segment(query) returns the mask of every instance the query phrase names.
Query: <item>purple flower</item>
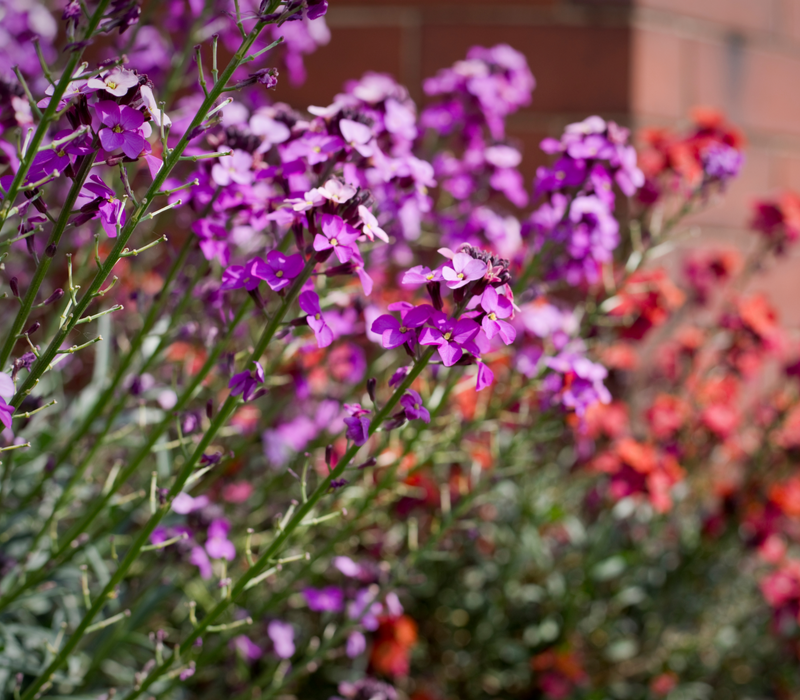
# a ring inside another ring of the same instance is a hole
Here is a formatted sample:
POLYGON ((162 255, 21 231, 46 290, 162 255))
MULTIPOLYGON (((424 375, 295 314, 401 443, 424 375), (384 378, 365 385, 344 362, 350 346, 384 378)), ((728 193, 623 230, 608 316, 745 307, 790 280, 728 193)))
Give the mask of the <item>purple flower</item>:
POLYGON ((346 645, 346 653, 349 658, 354 658, 362 654, 366 649, 366 638, 360 631, 354 630, 349 634, 346 645))
POLYGON ((356 194, 357 189, 350 184, 346 184, 337 179, 331 178, 321 187, 317 188, 318 193, 327 200, 339 204, 349 201, 356 194))
MULTIPOLYGON (((91 214, 90 218, 94 218, 92 210, 99 212, 103 228, 110 238, 115 238, 117 234, 117 224, 123 226, 126 221, 126 215, 122 201, 117 198, 115 192, 97 175, 90 175, 84 189, 96 196, 94 200, 85 205, 82 210, 87 210, 87 214, 91 214)), ((82 193, 83 198, 88 196, 82 193)))
POLYGON ((436 345, 444 365, 449 367, 455 364, 463 355, 462 345, 473 340, 481 329, 476 322, 470 319, 463 319, 456 321, 452 319, 437 323, 438 328, 424 327, 419 339, 421 345, 436 345))
POLYGON ((248 152, 240 150, 234 150, 232 155, 219 157, 218 162, 212 167, 211 174, 213 181, 218 185, 224 187, 233 183, 245 185, 253 182, 254 175, 251 170, 253 158, 248 152))
POLYGON ((482 362, 478 361, 478 369, 476 381, 476 391, 480 391, 489 386, 494 382, 494 374, 490 368, 482 362))
POLYGON ((377 218, 363 205, 359 205, 358 210, 361 221, 363 225, 362 232, 371 242, 376 237, 387 243, 389 242, 389 238, 385 231, 379 226, 377 218))
POLYGON ((248 661, 257 661, 263 654, 263 650, 245 635, 239 635, 231 639, 230 646, 236 650, 248 661))
POLYGON ((338 556, 333 558, 332 563, 341 573, 348 577, 353 578, 359 577, 362 572, 362 567, 347 556, 338 556))
POLYGON ((224 519, 215 519, 210 524, 208 530, 208 539, 205 545, 205 549, 209 557, 213 559, 225 559, 229 561, 235 559, 236 553, 234 545, 227 538, 227 534, 230 528, 229 522, 224 519))
POLYGON ((419 419, 426 423, 430 423, 430 413, 423 405, 422 400, 418 392, 409 389, 405 395, 400 400, 400 404, 404 407, 405 414, 408 419, 419 419))
POLYGON ((369 437, 370 419, 364 415, 344 417, 344 422, 347 426, 346 437, 354 442, 355 446, 361 446, 365 444, 369 437))
POLYGON ((100 130, 99 135, 102 146, 105 151, 111 152, 121 148, 126 156, 132 159, 138 158, 146 144, 145 137, 140 133, 144 120, 142 113, 127 106, 121 106, 109 100, 96 103, 95 109, 101 122, 106 126, 100 130))
POLYGON ((342 135, 349 146, 356 150, 359 154, 366 158, 372 156, 374 152, 374 148, 369 143, 373 137, 373 133, 371 128, 365 124, 348 119, 340 119, 339 125, 342 135))
POLYGON ((209 579, 212 577, 213 571, 211 563, 205 550, 199 546, 192 547, 190 554, 190 562, 199 568, 200 574, 203 579, 209 579))
MULTIPOLYGON (((37 153, 32 162, 27 178, 27 183, 40 181, 54 172, 62 173, 71 163, 70 155, 86 155, 92 152, 90 138, 85 135, 56 148, 48 148, 37 153)), ((71 130, 63 130, 54 135, 54 140, 58 140, 70 135, 71 130)))
POLYGON ((282 145, 279 149, 282 162, 286 164, 304 158, 309 165, 314 165, 326 162, 330 156, 343 148, 345 144, 340 137, 317 134, 311 134, 282 145))
POLYGON ((268 624, 267 633, 274 646, 274 651, 277 656, 283 659, 291 658, 295 654, 294 633, 292 625, 278 620, 273 620, 268 624))
POLYGON ((378 591, 376 586, 370 586, 372 587, 360 589, 357 593, 354 600, 349 603, 347 607, 347 611, 348 617, 352 620, 359 621, 362 626, 369 631, 373 631, 377 629, 379 625, 378 616, 383 613, 383 607, 381 603, 375 601, 378 591))
POLYGON ((513 304, 507 297, 498 295, 494 287, 487 287, 481 297, 481 305, 486 313, 481 323, 483 329, 489 339, 498 334, 506 345, 510 345, 516 338, 516 330, 511 324, 503 320, 511 316, 513 309, 513 304))
POLYGON ((238 373, 232 377, 229 383, 229 388, 232 396, 242 395, 243 401, 249 401, 255 392, 257 386, 264 383, 265 378, 263 368, 259 362, 255 361, 253 363, 256 367, 256 374, 254 378, 249 370, 238 373))
POLYGON ((403 276, 401 284, 411 286, 420 285, 443 280, 442 271, 438 269, 433 271, 426 267, 419 265, 406 271, 403 276))
POLYGON ((0 397, 0 423, 2 423, 5 428, 10 429, 12 424, 12 414, 16 411, 14 407, 9 405, 4 398, 0 397))
POLYGON ((301 309, 309 315, 306 318, 308 324, 314 332, 318 343, 318 347, 323 348, 329 346, 333 340, 333 333, 322 317, 319 302, 319 297, 315 292, 309 291, 305 291, 300 294, 298 298, 298 302, 301 309))
POLYGON ((333 250, 340 263, 344 263, 350 260, 357 249, 354 244, 360 233, 344 221, 341 217, 329 214, 323 214, 321 221, 321 228, 324 235, 316 234, 313 245, 315 251, 333 250))
POLYGON ((303 269, 304 263, 303 257, 299 254, 287 255, 278 251, 270 251, 266 257, 266 263, 260 258, 254 258, 254 265, 252 274, 256 277, 265 281, 273 291, 279 291, 289 285, 291 280, 297 277, 303 269))
POLYGON ((176 513, 185 515, 205 507, 210 503, 209 499, 206 495, 201 495, 195 498, 185 492, 181 492, 172 500, 171 509, 176 513))
POLYGON ((124 96, 130 88, 137 86, 139 82, 138 76, 132 71, 117 67, 105 75, 92 78, 87 81, 87 87, 92 90, 103 90, 117 97, 124 96))
POLYGON ((728 145, 716 143, 706 149, 702 155, 702 159, 705 171, 708 177, 724 182, 732 178, 737 176, 744 162, 744 155, 736 149, 728 145))
POLYGON ((557 375, 551 375, 548 387, 553 393, 559 394, 561 403, 566 407, 574 410, 578 416, 583 416, 590 405, 598 402, 606 404, 610 402, 611 398, 610 394, 603 382, 607 375, 607 370, 601 365, 592 362, 583 356, 570 352, 562 352, 558 356, 546 359, 545 364, 549 367, 565 377, 569 377, 569 381, 564 381, 557 375))
POLYGON ((413 343, 416 339, 416 333, 415 329, 425 324, 434 312, 434 308, 427 304, 414 307, 406 308, 404 313, 401 312, 401 321, 397 320, 394 316, 387 314, 378 317, 373 323, 371 327, 372 332, 381 334, 382 346, 387 349, 398 347, 406 343, 413 343))
POLYGON ((310 610, 317 612, 341 612, 344 607, 344 593, 341 588, 334 586, 329 586, 321 589, 307 588, 303 590, 303 594, 306 600, 310 610))
POLYGON ((474 280, 481 279, 484 275, 487 269, 486 263, 480 260, 473 258, 466 253, 456 253, 452 259, 452 267, 446 265, 442 270, 442 276, 450 289, 456 289, 464 286, 474 280))

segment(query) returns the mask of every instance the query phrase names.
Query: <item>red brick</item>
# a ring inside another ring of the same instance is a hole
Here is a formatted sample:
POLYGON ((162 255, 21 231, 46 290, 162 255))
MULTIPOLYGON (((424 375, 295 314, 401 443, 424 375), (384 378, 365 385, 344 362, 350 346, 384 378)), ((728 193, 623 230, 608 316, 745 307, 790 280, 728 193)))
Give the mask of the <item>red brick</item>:
POLYGON ((734 27, 748 30, 765 31, 774 31, 778 12, 778 0, 636 0, 639 7, 651 8, 700 19, 712 21, 728 27, 734 27))
POLYGON ((304 108, 309 105, 328 105, 337 93, 341 92, 344 82, 358 78, 367 70, 389 73, 402 82, 405 78, 402 74, 402 29, 398 27, 347 28, 338 27, 333 30, 330 43, 304 59, 309 78, 303 86, 293 89, 286 80, 280 80, 274 94, 275 101, 284 101, 297 107, 304 108))
POLYGON ((685 110, 682 101, 681 71, 683 42, 679 37, 666 33, 637 29, 633 34, 631 57, 631 103, 634 113, 638 115, 655 116, 671 119, 676 119, 682 116, 685 110))
POLYGON ((742 115, 745 124, 752 128, 762 129, 777 133, 800 134, 800 91, 796 90, 798 76, 800 75, 800 58, 789 55, 756 50, 746 50, 745 70, 742 100, 742 115))
POLYGON ((422 30, 422 72, 426 77, 464 57, 471 45, 491 46, 498 43, 506 43, 524 53, 537 80, 531 110, 535 112, 625 112, 628 108, 629 30, 624 28, 565 26, 425 26, 422 30))

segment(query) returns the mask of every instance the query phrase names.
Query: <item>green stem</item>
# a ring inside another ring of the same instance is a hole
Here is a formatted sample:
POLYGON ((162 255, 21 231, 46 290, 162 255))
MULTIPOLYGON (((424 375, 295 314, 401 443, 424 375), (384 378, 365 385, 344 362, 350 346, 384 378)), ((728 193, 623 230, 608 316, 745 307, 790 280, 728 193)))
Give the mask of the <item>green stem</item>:
MULTIPOLYGON (((0 350, 0 369, 6 366, 8 361, 36 300, 39 289, 47 274, 55 253, 51 256, 46 252, 41 258, 15 318, 5 342, 0 350)), ((52 246, 57 247, 66 228, 75 203, 84 183, 90 172, 96 151, 85 156, 68 194, 57 220, 47 241, 47 249, 52 246)))
MULTIPOLYGON (((293 516, 251 568, 234 585, 229 596, 221 601, 204 617, 180 646, 181 655, 187 655, 196 640, 236 601, 243 595, 249 582, 268 568, 272 559, 279 553, 283 546, 309 514, 316 504, 328 491, 333 480, 339 478, 361 448, 353 443, 345 453, 337 465, 317 487, 305 503, 299 506, 293 516)), ((400 399, 426 366, 437 349, 429 346, 417 361, 412 369, 385 405, 375 416, 368 433, 372 436, 393 411, 400 399)), ((155 668, 140 685, 125 700, 133 700, 144 692, 171 667, 172 661, 171 657, 155 668)))
MULTIPOLYGON (((71 81, 73 74, 81 59, 84 48, 78 48, 71 53, 60 79, 55 87, 48 106, 45 110, 12 182, 5 195, 3 205, 0 209, 0 229, 4 225, 18 193, 21 188, 50 124, 57 112, 58 105, 71 81)), ((81 45, 93 35, 101 20, 110 0, 101 0, 90 19, 81 45)))
POLYGON ((144 198, 136 208, 116 239, 114 247, 94 277, 85 294, 73 309, 69 320, 55 336, 48 346, 31 368, 30 372, 10 403, 16 408, 33 389, 38 379, 47 369, 70 331, 75 327, 120 258, 133 232, 149 208, 154 198, 180 159, 195 131, 202 123, 238 67, 247 55, 248 51, 266 23, 258 22, 227 65, 218 82, 212 87, 186 131, 174 149, 170 151, 144 198))
MULTIPOLYGON (((191 475, 195 466, 220 429, 224 426, 240 402, 238 398, 229 395, 189 459, 182 467, 167 495, 164 504, 157 509, 140 531, 113 575, 62 649, 44 672, 26 691, 21 700, 31 700, 57 669, 64 664, 83 636, 94 618, 100 611, 118 584, 122 581, 152 533, 168 510, 172 499, 178 495, 191 475)), ((311 277, 315 264, 313 256, 306 264, 302 273, 293 283, 282 304, 264 330, 251 355, 250 361, 259 360, 277 331, 289 307, 297 297, 306 281, 311 277)))

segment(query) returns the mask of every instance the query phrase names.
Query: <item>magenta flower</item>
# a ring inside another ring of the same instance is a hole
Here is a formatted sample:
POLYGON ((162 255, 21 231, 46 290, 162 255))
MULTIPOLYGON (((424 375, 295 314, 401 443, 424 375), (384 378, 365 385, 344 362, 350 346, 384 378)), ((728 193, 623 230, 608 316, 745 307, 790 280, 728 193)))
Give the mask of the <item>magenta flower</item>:
POLYGON ((372 332, 381 334, 382 346, 387 349, 398 347, 406 343, 413 343, 416 339, 416 333, 415 329, 425 324, 431 316, 434 310, 430 305, 425 304, 415 307, 408 307, 401 314, 400 322, 392 315, 386 314, 379 317, 374 321, 371 327, 372 332))
POLYGON ((255 258, 252 273, 255 277, 264 280, 273 291, 279 291, 289 285, 291 280, 297 277, 303 269, 304 263, 301 254, 286 255, 278 251, 271 251, 267 254, 266 262, 260 258, 255 258))
POLYGON ((8 404, 4 398, 0 397, 0 423, 2 423, 5 428, 10 429, 12 424, 12 414, 16 411, 14 407, 8 404))
POLYGON ((235 559, 236 553, 234 545, 227 538, 227 534, 230 529, 230 525, 228 521, 224 519, 215 519, 210 524, 208 530, 208 539, 205 545, 205 549, 209 557, 213 559, 224 559, 231 561, 235 559))
POLYGON ((104 76, 99 76, 89 79, 86 84, 90 90, 104 90, 112 95, 119 97, 124 96, 130 88, 137 86, 139 82, 139 78, 134 72, 118 67, 108 73, 104 76))
POLYGON ((317 188, 318 193, 327 200, 339 204, 349 201, 356 194, 357 190, 353 186, 332 178, 327 181, 322 187, 317 188))
POLYGON ((349 634, 346 645, 346 653, 349 658, 354 658, 362 654, 366 649, 366 638, 360 631, 354 630, 349 634))
POLYGON ((249 401, 255 392, 257 386, 264 383, 265 377, 263 368, 259 362, 255 361, 252 363, 256 365, 255 376, 254 378, 249 370, 238 373, 232 377, 229 383, 229 388, 232 396, 242 395, 243 401, 249 401))
POLYGON ((202 579, 210 579, 213 574, 212 566, 207 554, 203 548, 199 546, 192 547, 190 554, 190 563, 191 563, 198 567, 202 579))
MULTIPOLYGON (((104 230, 110 238, 115 238, 117 234, 117 224, 123 227, 126 222, 126 214, 121 200, 116 197, 116 193, 97 175, 90 175, 84 189, 95 196, 93 200, 82 207, 81 212, 85 213, 89 218, 93 218, 99 213, 104 230)), ((88 196, 81 192, 82 197, 88 196)))
POLYGON ((274 646, 274 651, 277 656, 283 659, 291 658, 295 654, 294 635, 293 627, 288 623, 283 622, 279 620, 274 620, 269 623, 267 633, 274 646))
POLYGON ((253 274, 253 269, 256 262, 261 259, 257 258, 244 265, 232 265, 225 269, 222 276, 221 290, 225 290, 238 289, 243 287, 249 291, 257 288, 261 280, 261 278, 253 274))
POLYGON ((377 219, 365 206, 359 205, 358 210, 361 221, 363 225, 362 232, 371 242, 376 237, 387 243, 390 241, 388 235, 379 225, 377 219))
POLYGON ((422 400, 418 392, 409 389, 405 395, 400 400, 400 404, 403 406, 406 417, 410 420, 419 419, 426 423, 430 423, 430 413, 423 405, 422 400))
POLYGON ((506 345, 510 345, 516 338, 516 330, 511 324, 504 320, 513 314, 513 304, 507 297, 499 295, 493 287, 487 287, 481 297, 481 306, 487 312, 481 323, 482 327, 487 337, 491 339, 498 334, 506 345))
POLYGON ((481 279, 486 272, 487 266, 485 262, 473 258, 466 253, 458 253, 451 259, 452 267, 446 266, 442 269, 442 276, 450 289, 457 289, 464 286, 474 280, 481 279))
POLYGON ((350 146, 366 159, 374 154, 374 147, 369 143, 373 137, 373 133, 371 128, 365 124, 348 119, 341 119, 339 123, 340 130, 346 142, 350 146))
POLYGON ((433 282, 442 281, 443 279, 441 270, 437 269, 433 271, 426 267, 419 265, 406 271, 403 276, 401 284, 410 286, 421 285, 433 282))
POLYGON ((346 437, 354 442, 355 446, 361 446, 365 444, 369 437, 370 419, 365 415, 344 417, 344 422, 347 426, 346 437))
POLYGON ((494 374, 490 368, 482 362, 478 361, 478 369, 476 387, 476 391, 480 391, 489 386, 494 382, 494 374))
POLYGON ((338 216, 326 214, 321 217, 321 228, 324 235, 316 234, 313 245, 315 251, 333 250, 340 263, 348 262, 357 250, 354 244, 360 233, 338 216))
POLYGON ((476 322, 470 319, 463 319, 456 321, 451 319, 437 323, 438 328, 425 327, 419 338, 420 345, 436 345, 444 365, 449 367, 455 364, 463 355, 463 345, 473 340, 481 329, 476 322))
POLYGON ((333 340, 333 333, 322 317, 319 302, 319 298, 317 294, 311 291, 306 291, 299 294, 298 301, 300 308, 308 314, 306 318, 308 324, 314 332, 318 343, 318 347, 323 348, 329 346, 333 340))
MULTIPOLYGON (((85 134, 57 148, 50 148, 38 152, 32 161, 26 182, 38 182, 54 172, 62 173, 70 164, 72 155, 79 156, 86 155, 92 152, 90 138, 85 134)), ((54 140, 58 140, 70 135, 71 130, 62 130, 54 135, 54 140)))
POLYGON ((343 148, 345 144, 340 137, 318 134, 311 134, 282 145, 279 149, 281 160, 284 164, 293 162, 304 158, 310 166, 325 162, 335 153, 343 148))
POLYGON ((329 586, 321 589, 309 588, 303 589, 303 594, 306 600, 310 610, 317 612, 341 612, 344 608, 344 593, 342 589, 335 586, 329 586))
POLYGON ((245 635, 239 635, 231 639, 230 646, 236 650, 248 661, 254 661, 259 659, 263 654, 263 650, 245 635))
POLYGON ((246 185, 252 183, 254 178, 254 174, 251 170, 253 158, 248 152, 240 150, 234 150, 231 156, 220 156, 218 161, 212 168, 211 173, 213 181, 218 185, 224 187, 233 183, 246 185))
POLYGON ((185 492, 181 492, 172 500, 171 509, 176 513, 185 515, 205 507, 210 503, 209 499, 206 495, 201 495, 195 498, 185 492))
POLYGON ((121 106, 110 100, 98 102, 95 106, 95 110, 105 127, 100 130, 99 135, 102 146, 105 151, 112 152, 121 148, 124 154, 131 159, 137 159, 146 145, 145 137, 140 133, 144 120, 143 115, 138 111, 126 106, 121 106))

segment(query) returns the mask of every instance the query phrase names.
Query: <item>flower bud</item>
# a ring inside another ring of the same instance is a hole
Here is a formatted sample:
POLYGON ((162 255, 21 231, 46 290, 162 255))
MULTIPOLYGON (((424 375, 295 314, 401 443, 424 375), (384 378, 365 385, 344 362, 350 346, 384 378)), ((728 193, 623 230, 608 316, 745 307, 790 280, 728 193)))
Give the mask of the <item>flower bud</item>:
POLYGON ((60 300, 64 295, 64 290, 61 288, 57 288, 43 303, 43 305, 48 305, 56 302, 60 300))
POLYGON ((18 281, 18 277, 12 277, 9 282, 9 285, 14 296, 14 297, 19 298, 20 296, 18 281))
POLYGON ((45 255, 49 258, 53 258, 55 255, 57 251, 57 246, 54 244, 50 244, 46 247, 45 251, 45 255))
POLYGON ((41 326, 41 322, 35 321, 24 333, 24 335, 31 335, 37 331, 41 326))
POLYGON ((367 384, 367 391, 370 398, 375 405, 375 393, 377 382, 376 378, 373 377, 368 379, 367 384))
POLYGON ((209 399, 206 404, 206 416, 210 421, 213 417, 214 413, 213 400, 209 399))

